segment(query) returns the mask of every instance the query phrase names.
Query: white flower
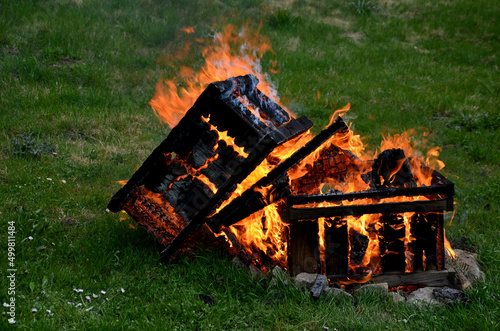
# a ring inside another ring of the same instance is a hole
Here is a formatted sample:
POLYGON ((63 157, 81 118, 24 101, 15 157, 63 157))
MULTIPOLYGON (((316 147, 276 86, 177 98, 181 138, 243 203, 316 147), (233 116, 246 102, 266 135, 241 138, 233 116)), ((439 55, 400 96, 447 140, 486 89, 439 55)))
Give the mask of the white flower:
POLYGON ((77 293, 83 293, 83 289, 78 289, 74 288, 73 291, 77 293))
POLYGON ((91 301, 91 300, 90 296, 86 296, 86 298, 90 303, 91 301))
POLYGON ((95 294, 92 294, 93 299, 94 298, 97 298, 99 296, 95 294))
POLYGON ((35 308, 33 308, 31 312, 33 313, 37 313, 35 312, 39 311, 35 308))
POLYGON ((77 303, 75 307, 79 307, 82 306, 82 303, 78 303, 78 305, 77 303))
POLYGON ((75 303, 73 302, 66 302, 70 305, 75 305, 75 303))
POLYGON ((66 180, 62 179, 61 182, 64 184, 66 184, 66 180))
POLYGON ((124 288, 121 288, 121 292, 124 293, 125 293, 125 292, 124 288))
POLYGON ((107 292, 103 290, 102 289, 100 293, 103 295, 107 294, 105 293, 107 292))
POLYGON ((47 181, 52 181, 52 178, 47 178, 46 177, 47 181))
POLYGON ((28 237, 29 240, 33 240, 33 237, 31 236, 28 237))
POLYGON ((90 307, 85 310, 88 311, 89 311, 93 309, 93 307, 90 307))
POLYGON ((7 303, 5 301, 3 304, 3 307, 7 308, 11 306, 7 303))

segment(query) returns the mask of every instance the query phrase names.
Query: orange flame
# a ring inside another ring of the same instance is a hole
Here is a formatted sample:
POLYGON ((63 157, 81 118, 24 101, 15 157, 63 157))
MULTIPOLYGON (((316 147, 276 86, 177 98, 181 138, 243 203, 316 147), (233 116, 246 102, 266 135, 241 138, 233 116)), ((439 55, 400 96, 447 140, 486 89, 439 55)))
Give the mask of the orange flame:
MULTIPOLYGON (((212 82, 225 80, 231 77, 252 74, 256 76, 260 81, 257 87, 276 102, 279 102, 276 91, 268 81, 266 76, 262 71, 260 60, 265 52, 273 51, 266 38, 260 35, 259 31, 253 32, 248 25, 239 31, 235 30, 233 26, 229 25, 221 32, 215 34, 212 44, 208 45, 202 53, 206 64, 197 72, 183 66, 178 74, 179 81, 169 80, 158 82, 155 95, 150 103, 158 118, 163 122, 168 124, 171 128, 175 126, 194 103, 203 90, 212 82)), ((187 28, 184 32, 193 33, 195 31, 187 28)))
MULTIPOLYGON (((451 259, 455 259, 456 258, 456 254, 448 240, 447 239, 445 234, 444 239, 444 244, 446 252, 451 259)), ((444 231, 445 233, 445 230, 444 231)))
POLYGON ((193 27, 185 27, 187 28, 182 28, 181 31, 183 31, 189 34, 193 33, 195 32, 193 27))
MULTIPOLYGON (((220 141, 224 141, 228 146, 232 147, 235 152, 242 156, 246 158, 249 154, 245 152, 243 147, 238 146, 235 142, 235 138, 228 135, 226 130, 221 132, 222 131, 217 130, 217 128, 209 122, 210 120, 210 115, 208 118, 202 117, 209 126, 211 131, 215 131, 218 135, 218 142, 220 141)), ((219 143, 218 143, 213 147, 214 152, 217 148, 219 143)))

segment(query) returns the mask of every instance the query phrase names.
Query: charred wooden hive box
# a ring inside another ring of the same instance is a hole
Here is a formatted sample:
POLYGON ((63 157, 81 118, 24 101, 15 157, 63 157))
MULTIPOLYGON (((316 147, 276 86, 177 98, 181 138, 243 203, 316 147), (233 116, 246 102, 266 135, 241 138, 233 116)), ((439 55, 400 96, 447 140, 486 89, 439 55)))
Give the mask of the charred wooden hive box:
MULTIPOLYGON (((445 267, 445 259, 443 221, 443 212, 453 210, 454 185, 439 173, 428 168, 419 169, 432 176, 431 185, 418 187, 414 185, 384 186, 380 185, 380 181, 369 190, 347 193, 333 190, 324 194, 318 194, 320 185, 329 179, 342 180, 345 175, 345 168, 355 172, 360 162, 347 151, 332 146, 326 151, 328 158, 319 157, 317 162, 327 164, 319 174, 320 165, 311 167, 310 172, 295 181, 294 185, 301 194, 290 195, 287 199, 287 207, 283 212, 283 220, 290 224, 288 267, 294 275, 303 272, 317 272, 326 274, 331 282, 367 277, 367 269, 376 278, 383 274, 384 278, 378 280, 400 285, 418 285, 420 281, 424 285, 442 286, 448 284, 447 273, 423 277, 417 276, 420 271, 442 271, 445 267), (376 242, 376 255, 368 256, 372 242, 376 242), (363 223, 365 231, 356 231, 356 227, 350 224, 363 223), (375 215, 372 220, 361 218, 375 215), (400 275, 410 275, 406 280, 400 275), (390 278, 394 273, 399 276, 390 278), (318 182, 318 177, 324 180, 318 182)), ((403 167, 394 177, 399 180, 410 170, 403 167)), ((375 170, 381 167, 376 161, 372 166, 375 170)))
POLYGON ((115 212, 123 209, 166 247, 163 255, 170 258, 191 233, 199 227, 210 213, 225 200, 235 187, 240 182, 275 148, 288 140, 301 134, 311 127, 312 123, 305 117, 295 119, 256 88, 258 81, 254 76, 248 75, 210 84, 167 137, 152 153, 122 189, 115 194, 108 204, 108 209, 115 212))

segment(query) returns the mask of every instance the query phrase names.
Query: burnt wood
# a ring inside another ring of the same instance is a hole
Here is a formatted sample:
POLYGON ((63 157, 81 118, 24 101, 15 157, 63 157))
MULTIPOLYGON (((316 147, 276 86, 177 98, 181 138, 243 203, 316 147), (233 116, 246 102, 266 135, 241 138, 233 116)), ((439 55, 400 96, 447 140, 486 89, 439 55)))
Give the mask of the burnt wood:
POLYGON ((370 172, 362 175, 362 178, 373 188, 382 186, 387 187, 412 187, 416 186, 408 159, 406 159, 403 149, 387 149, 378 155, 373 164, 370 172))
POLYGON ((305 208, 291 207, 287 208, 286 221, 291 221, 303 219, 315 219, 323 217, 350 216, 348 215, 358 216, 366 214, 374 214, 378 213, 389 214, 395 214, 407 212, 436 212, 445 210, 447 205, 447 199, 437 199, 439 200, 386 203, 363 205, 352 205, 344 206, 305 208))
POLYGON ((439 213, 435 214, 430 214, 435 217, 436 221, 435 220, 437 236, 436 237, 436 249, 437 269, 442 271, 445 267, 445 258, 444 235, 444 217, 442 213, 439 213))
POLYGON ((349 259, 352 266, 360 266, 354 270, 347 270, 350 275, 351 273, 358 274, 363 272, 363 268, 361 265, 365 256, 369 243, 369 237, 358 232, 352 228, 350 228, 348 233, 349 235, 349 240, 350 246, 349 259))
POLYGON ((404 218, 400 215, 383 215, 381 220, 382 226, 382 232, 379 236, 381 256, 382 271, 385 272, 395 271, 404 272, 406 268, 405 257, 405 249, 404 240, 406 231, 404 222, 404 218))
POLYGON ((349 247, 347 225, 346 220, 336 219, 328 222, 325 231, 325 256, 326 274, 347 274, 348 270, 348 251, 349 247))
POLYGON ((289 269, 294 276, 302 272, 313 273, 318 273, 321 271, 321 267, 319 247, 318 226, 317 222, 311 221, 301 221, 299 222, 295 222, 290 225, 289 239, 288 240, 289 248, 288 252, 289 254, 288 259, 289 269))
MULTIPOLYGON (((339 116, 335 122, 312 139, 304 146, 293 154, 287 159, 283 161, 276 167, 269 172, 268 175, 262 178, 240 196, 236 198, 228 205, 207 221, 209 225, 214 232, 219 232, 222 225, 226 226, 230 226, 245 218, 269 204, 268 199, 261 194, 263 188, 274 185, 274 192, 278 185, 275 184, 276 180, 282 176, 291 168, 298 163, 315 150, 329 138, 338 131, 347 129, 347 126, 339 116)), ((284 189, 282 194, 285 195, 289 192, 284 189)))
POLYGON ((368 198, 375 199, 379 199, 402 196, 426 196, 430 198, 443 196, 448 199, 445 210, 449 211, 453 211, 453 206, 454 184, 440 174, 436 170, 433 173, 436 183, 430 186, 413 187, 403 188, 378 188, 374 190, 345 193, 339 192, 323 194, 303 195, 293 195, 288 198, 289 205, 297 205, 310 203, 329 202, 351 201, 368 198))
POLYGON ((414 255, 413 266, 414 271, 425 271, 434 269, 435 271, 437 261, 436 257, 437 247, 436 238, 437 234, 435 220, 433 217, 427 217, 424 215, 420 215, 416 214, 411 221, 411 228, 412 234, 415 239, 412 243, 412 251, 414 255))
POLYGON ((311 128, 312 124, 307 118, 292 119, 286 111, 263 95, 256 87, 258 80, 250 74, 210 84, 165 139, 151 154, 122 189, 117 192, 108 203, 108 209, 114 212, 124 209, 131 214, 138 223, 145 227, 167 248, 162 254, 162 258, 167 259, 172 256, 192 232, 204 222, 209 214, 219 206, 243 179, 276 147, 311 128), (170 235, 162 237, 174 218, 166 216, 166 212, 158 214, 162 217, 149 217, 162 208, 155 206, 167 203, 170 211, 183 219, 183 228, 170 235), (220 138, 223 132, 231 137, 240 148, 227 143, 220 138))
POLYGON ((452 270, 432 270, 425 272, 403 273, 385 273, 381 275, 376 275, 371 278, 374 283, 388 283, 388 287, 405 286, 431 286, 440 287, 442 286, 455 287, 455 281, 456 273, 452 270))
MULTIPOLYGON (((424 272, 421 271, 409 273, 393 272, 389 272, 378 275, 373 275, 368 281, 372 283, 388 283, 388 287, 407 286, 433 286, 437 287, 446 286, 453 288, 457 288, 456 274, 455 270, 447 265, 446 268, 442 270, 432 270, 424 272)), ((356 277, 349 277, 346 275, 328 275, 329 282, 348 282, 350 281, 354 283, 358 282, 356 277)), ((362 277, 360 282, 366 282, 366 277, 362 277)))

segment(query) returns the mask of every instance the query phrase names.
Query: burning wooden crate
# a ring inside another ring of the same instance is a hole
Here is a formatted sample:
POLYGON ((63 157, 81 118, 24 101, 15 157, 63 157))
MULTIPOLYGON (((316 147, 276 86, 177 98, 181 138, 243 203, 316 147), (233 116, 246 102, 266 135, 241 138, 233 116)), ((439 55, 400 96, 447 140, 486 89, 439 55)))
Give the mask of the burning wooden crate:
POLYGON ((164 256, 170 257, 176 252, 189 235, 202 224, 207 216, 219 206, 242 180, 278 146, 304 132, 313 125, 305 116, 294 120, 289 114, 259 91, 256 86, 258 82, 255 77, 248 75, 210 84, 179 123, 153 152, 127 183, 108 203, 108 209, 115 212, 123 209, 167 247, 164 256))
MULTIPOLYGON (((324 168, 321 175, 311 176, 319 170, 314 164, 308 173, 294 182, 297 190, 318 193, 322 184, 347 179, 344 168, 356 172, 371 166, 372 170, 360 176, 371 186, 371 190, 346 193, 336 190, 322 194, 310 194, 290 195, 287 200, 287 207, 283 213, 283 220, 290 224, 289 253, 289 269, 295 274, 302 272, 312 272, 325 273, 332 282, 363 281, 370 278, 388 282, 390 286, 423 284, 437 286, 448 285, 448 273, 445 269, 445 252, 444 245, 443 212, 453 210, 454 185, 440 174, 425 167, 413 170, 426 173, 432 178, 429 186, 417 186, 408 163, 393 162, 397 170, 387 172, 391 167, 383 163, 405 159, 400 150, 386 150, 373 162, 368 162, 365 166, 348 152, 337 149, 337 155, 332 158, 338 162, 333 162, 338 168, 338 174, 329 166, 324 168), (444 271, 430 274, 422 275, 421 271, 444 271), (318 181, 315 177, 320 177, 323 181, 318 181)), ((322 152, 331 160, 333 147, 322 152)), ((325 157, 319 157, 317 162, 324 162, 325 157)))
POLYGON ((443 282, 444 252, 443 212, 453 209, 453 184, 437 172, 413 162, 400 149, 387 149, 374 160, 362 161, 341 144, 350 131, 339 116, 323 131, 282 159, 275 159, 273 152, 281 146, 301 136, 313 125, 306 117, 294 118, 256 88, 257 82, 253 76, 244 76, 213 83, 203 92, 193 106, 160 146, 155 150, 121 190, 110 201, 108 207, 111 211, 124 210, 166 246, 161 258, 168 260, 179 250, 188 237, 205 224, 215 233, 220 233, 235 255, 246 255, 244 260, 265 269, 265 263, 284 265, 290 273, 310 272, 326 274, 331 281, 367 281, 370 277, 387 280, 391 285, 418 285, 420 272, 425 271, 427 286, 443 282), (283 230, 278 236, 287 243, 279 259, 269 257, 269 253, 256 246, 244 247, 233 230, 247 217, 270 206, 275 206, 274 221, 281 222, 283 230), (265 161, 273 167, 263 175, 246 183, 255 168, 265 161), (247 189, 232 195, 237 185, 245 180, 247 189), (362 190, 347 187, 356 181, 361 183, 362 190), (419 183, 421 177, 426 177, 425 182, 419 183), (429 283, 429 277, 437 281, 429 283))

